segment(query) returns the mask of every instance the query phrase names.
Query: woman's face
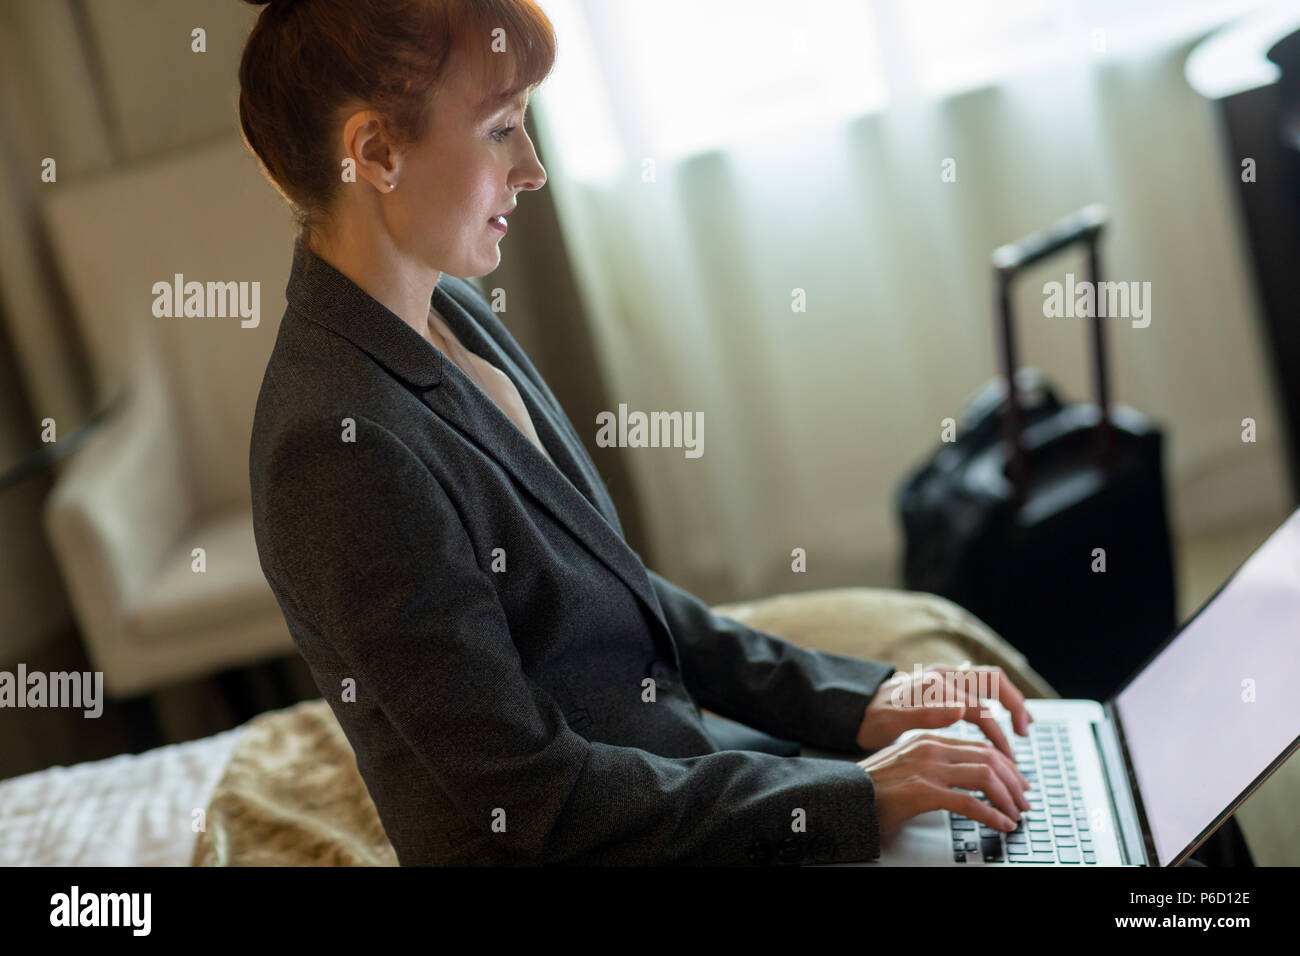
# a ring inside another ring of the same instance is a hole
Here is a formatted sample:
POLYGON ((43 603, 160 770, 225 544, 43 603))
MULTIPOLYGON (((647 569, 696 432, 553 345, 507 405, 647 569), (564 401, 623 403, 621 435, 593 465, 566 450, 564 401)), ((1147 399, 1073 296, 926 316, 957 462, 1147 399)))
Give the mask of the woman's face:
POLYGON ((430 128, 422 141, 400 150, 401 162, 394 175, 395 187, 385 198, 397 241, 431 267, 459 277, 482 276, 494 270, 500 262, 499 242, 505 235, 495 217, 514 208, 518 191, 540 189, 547 177, 522 122, 527 104, 523 93, 512 103, 488 107, 482 116, 473 113, 482 91, 466 87, 467 70, 452 70, 447 84, 436 93, 430 128))

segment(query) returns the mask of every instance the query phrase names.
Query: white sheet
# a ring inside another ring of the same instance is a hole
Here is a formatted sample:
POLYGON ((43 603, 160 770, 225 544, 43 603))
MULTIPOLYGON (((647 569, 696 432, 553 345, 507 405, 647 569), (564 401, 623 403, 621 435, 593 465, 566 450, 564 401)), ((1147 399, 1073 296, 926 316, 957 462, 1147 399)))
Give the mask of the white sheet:
POLYGON ((189 866, 197 834, 193 828, 194 810, 206 808, 243 726, 206 738, 158 748, 138 755, 125 754, 99 761, 55 767, 0 782, 0 865, 79 866, 189 866))

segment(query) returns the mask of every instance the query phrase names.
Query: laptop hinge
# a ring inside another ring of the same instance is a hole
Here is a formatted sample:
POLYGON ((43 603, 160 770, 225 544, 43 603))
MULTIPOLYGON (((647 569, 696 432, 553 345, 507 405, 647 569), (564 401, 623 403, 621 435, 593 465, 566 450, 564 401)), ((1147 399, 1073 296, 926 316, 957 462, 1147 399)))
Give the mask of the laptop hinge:
POLYGON ((1124 763, 1118 738, 1107 706, 1107 718, 1091 725, 1101 758, 1103 771, 1107 779, 1107 791, 1110 797, 1112 814, 1119 827, 1119 843, 1127 864, 1152 865, 1147 855, 1137 811, 1133 800, 1127 771, 1124 763))

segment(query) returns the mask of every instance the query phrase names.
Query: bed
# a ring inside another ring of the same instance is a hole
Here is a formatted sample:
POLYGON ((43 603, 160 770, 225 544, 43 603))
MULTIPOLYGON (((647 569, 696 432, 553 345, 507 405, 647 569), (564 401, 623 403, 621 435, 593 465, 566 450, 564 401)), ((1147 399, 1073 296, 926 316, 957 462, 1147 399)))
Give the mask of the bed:
POLYGON ((0 866, 187 866, 192 858, 196 835, 192 829, 193 808, 207 808, 245 726, 205 738, 159 748, 138 755, 124 754, 98 761, 55 767, 0 782, 0 866))
MULTIPOLYGON (((318 699, 259 715, 239 727, 206 738, 68 767, 55 767, 0 782, 0 866, 394 866, 397 862, 357 768, 352 750, 326 701, 318 699)), ((917 664, 999 664, 1014 684, 1033 697, 1058 696, 1017 651, 963 609, 933 596, 881 589, 849 588, 784 595, 714 608, 716 612, 805 646, 886 661, 909 673, 917 664)))

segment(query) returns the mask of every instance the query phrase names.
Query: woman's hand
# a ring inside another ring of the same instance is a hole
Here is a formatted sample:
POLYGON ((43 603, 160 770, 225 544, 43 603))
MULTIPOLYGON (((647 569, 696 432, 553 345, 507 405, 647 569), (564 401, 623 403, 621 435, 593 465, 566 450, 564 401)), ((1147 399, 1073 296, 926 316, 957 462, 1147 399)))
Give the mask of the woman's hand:
POLYGON ((1029 805, 1023 793, 1030 783, 1017 770, 1012 760, 985 742, 961 741, 932 734, 920 734, 882 750, 857 763, 871 775, 874 784, 879 833, 883 837, 917 814, 937 810, 949 810, 999 830, 1010 831, 1029 805), (973 794, 958 792, 954 787, 983 792, 993 805, 989 807, 973 794))
POLYGON ((989 666, 973 667, 934 666, 913 674, 897 673, 879 687, 867 708, 855 742, 864 750, 877 750, 890 744, 905 731, 918 728, 933 729, 949 726, 963 719, 977 725, 1007 758, 1012 758, 1012 750, 1004 734, 986 704, 987 700, 998 700, 1010 713, 1015 733, 1026 737, 1031 719, 1025 706, 1023 694, 1006 678, 1000 667, 989 666))

